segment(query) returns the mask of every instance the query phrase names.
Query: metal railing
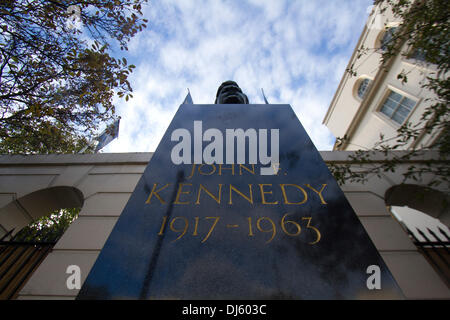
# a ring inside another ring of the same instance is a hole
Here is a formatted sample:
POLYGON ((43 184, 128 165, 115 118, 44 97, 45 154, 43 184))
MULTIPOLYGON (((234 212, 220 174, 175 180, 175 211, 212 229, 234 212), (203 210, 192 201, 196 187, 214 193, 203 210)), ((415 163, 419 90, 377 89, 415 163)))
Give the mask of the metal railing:
POLYGON ((417 233, 425 240, 419 240, 418 238, 411 230, 407 229, 408 233, 419 250, 425 257, 441 277, 448 287, 450 288, 450 256, 449 252, 450 244, 450 237, 445 231, 438 227, 441 238, 431 229, 427 228, 427 233, 416 227, 417 233))
POLYGON ((0 300, 7 300, 16 298, 17 294, 29 278, 51 250, 56 243, 58 237, 48 233, 44 238, 37 236, 33 239, 39 239, 38 241, 30 239, 30 234, 19 232, 13 236, 14 228, 0 239, 0 300))

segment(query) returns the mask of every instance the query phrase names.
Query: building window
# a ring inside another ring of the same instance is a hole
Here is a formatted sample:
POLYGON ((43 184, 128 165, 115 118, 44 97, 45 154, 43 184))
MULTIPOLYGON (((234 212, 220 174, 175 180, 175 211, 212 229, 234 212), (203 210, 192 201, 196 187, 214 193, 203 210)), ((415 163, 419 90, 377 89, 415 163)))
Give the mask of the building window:
POLYGON ((440 62, 448 60, 448 49, 450 41, 445 45, 439 48, 432 44, 436 40, 431 39, 427 39, 428 44, 425 45, 426 48, 420 47, 411 50, 407 56, 407 58, 416 60, 419 62, 423 62, 427 64, 434 64, 438 65, 440 62), (431 53, 427 49, 431 49, 431 53))
POLYGON ((413 59, 424 62, 426 61, 426 52, 424 49, 418 48, 419 49, 414 49, 408 56, 408 58, 413 59))
POLYGON ((361 81, 360 82, 357 91, 357 96, 361 99, 363 99, 365 96, 367 92, 367 90, 370 84, 371 80, 367 78, 365 78, 361 81))
POLYGON ((408 116, 412 110, 416 103, 417 102, 413 100, 391 90, 383 104, 380 110, 380 112, 399 124, 402 124, 408 116))
POLYGON ((372 82, 372 81, 373 80, 366 76, 361 76, 360 78, 356 80, 353 86, 353 95, 356 100, 362 101, 365 97, 366 96, 372 82))
POLYGON ((388 46, 392 46, 392 41, 394 37, 397 27, 389 27, 384 33, 381 39, 380 43, 380 47, 383 52, 388 51, 386 50, 390 47, 388 46))

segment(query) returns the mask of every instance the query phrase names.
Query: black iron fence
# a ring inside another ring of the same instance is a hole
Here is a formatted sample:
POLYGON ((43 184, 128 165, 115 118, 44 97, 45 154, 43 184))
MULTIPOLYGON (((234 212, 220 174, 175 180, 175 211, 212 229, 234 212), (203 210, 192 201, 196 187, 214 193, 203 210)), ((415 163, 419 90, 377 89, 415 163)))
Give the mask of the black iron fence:
POLYGON ((43 238, 42 235, 31 234, 27 232, 19 232, 13 236, 13 229, 0 239, 0 300, 14 299, 23 286, 54 246, 59 236, 51 233, 45 234, 43 238))
POLYGON ((450 240, 449 236, 446 231, 445 231, 440 228, 438 234, 427 227, 427 232, 416 228, 417 232, 424 240, 419 240, 415 233, 408 229, 407 230, 414 243, 420 251, 441 277, 448 287, 450 288, 450 254, 449 256, 450 240))

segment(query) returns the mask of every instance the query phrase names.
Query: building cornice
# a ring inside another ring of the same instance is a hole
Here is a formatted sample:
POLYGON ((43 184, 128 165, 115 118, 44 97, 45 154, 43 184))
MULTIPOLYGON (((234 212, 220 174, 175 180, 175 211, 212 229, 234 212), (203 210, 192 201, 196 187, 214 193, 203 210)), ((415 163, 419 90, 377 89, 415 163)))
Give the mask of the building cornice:
POLYGON ((114 165, 118 164, 123 165, 127 164, 130 165, 146 165, 152 157, 153 152, 143 152, 141 153, 108 153, 86 154, 46 154, 24 155, 0 155, 0 166, 10 165, 19 166, 27 166, 46 165, 57 166, 61 165, 65 166, 70 165, 114 165))
MULTIPOLYGON (((0 155, 0 167, 13 166, 57 166, 80 165, 147 165, 154 152, 143 152, 141 153, 111 153, 89 154, 62 154, 40 155, 0 155)), ((356 162, 351 158, 357 153, 354 151, 319 151, 322 158, 326 163, 351 163, 356 162)), ((387 155, 383 152, 371 151, 366 151, 370 156, 368 162, 383 162, 395 159, 399 159, 408 154, 410 151, 390 151, 387 155)), ((438 151, 428 150, 424 150, 418 155, 412 156, 403 162, 405 163, 420 162, 440 162, 449 160, 441 159, 438 151)))
POLYGON ((343 89, 346 83, 350 76, 347 70, 349 70, 354 62, 358 51, 361 46, 365 41, 367 37, 368 33, 368 29, 365 24, 363 31, 360 36, 353 52, 345 70, 344 74, 341 79, 337 89, 333 97, 329 107, 322 122, 326 126, 333 113, 337 102, 339 99, 343 89))

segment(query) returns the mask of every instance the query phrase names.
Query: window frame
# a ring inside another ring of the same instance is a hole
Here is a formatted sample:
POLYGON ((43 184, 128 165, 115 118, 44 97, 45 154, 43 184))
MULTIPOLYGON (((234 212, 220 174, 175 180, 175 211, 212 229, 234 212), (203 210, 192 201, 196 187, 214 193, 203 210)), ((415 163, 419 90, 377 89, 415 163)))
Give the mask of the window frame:
POLYGON ((383 39, 388 31, 393 28, 397 28, 400 26, 400 22, 398 21, 392 21, 394 22, 387 23, 384 27, 378 34, 376 37, 374 45, 375 50, 379 53, 382 54, 386 51, 382 49, 383 43, 383 39))
POLYGON ((361 75, 355 82, 353 86, 353 97, 358 101, 363 101, 367 95, 369 89, 372 84, 373 80, 373 78, 365 75, 361 75), (364 80, 368 80, 369 82, 364 93, 363 97, 361 97, 358 95, 360 87, 364 80))
POLYGON ((389 124, 396 129, 397 129, 406 123, 410 118, 420 103, 423 98, 418 98, 414 96, 396 88, 390 85, 388 85, 385 89, 376 109, 374 110, 376 115, 381 119, 389 124), (402 96, 402 99, 400 100, 392 113, 394 115, 404 98, 408 98, 414 102, 414 106, 413 106, 408 114, 402 122, 402 123, 396 122, 398 121, 393 120, 392 116, 390 117, 381 111, 386 102, 388 98, 392 92, 396 93, 402 96))
POLYGON ((391 27, 387 27, 382 33, 379 40, 379 51, 380 49, 383 53, 387 51, 387 47, 395 36, 395 33, 398 28, 397 26, 389 26, 391 27), (385 38, 389 33, 390 35, 390 37, 386 43, 384 42, 385 38))
POLYGON ((412 57, 412 55, 414 51, 412 48, 408 47, 406 53, 401 55, 401 61, 411 67, 417 68, 423 71, 424 72, 433 71, 437 71, 437 65, 431 63, 426 60, 422 60, 412 57))

